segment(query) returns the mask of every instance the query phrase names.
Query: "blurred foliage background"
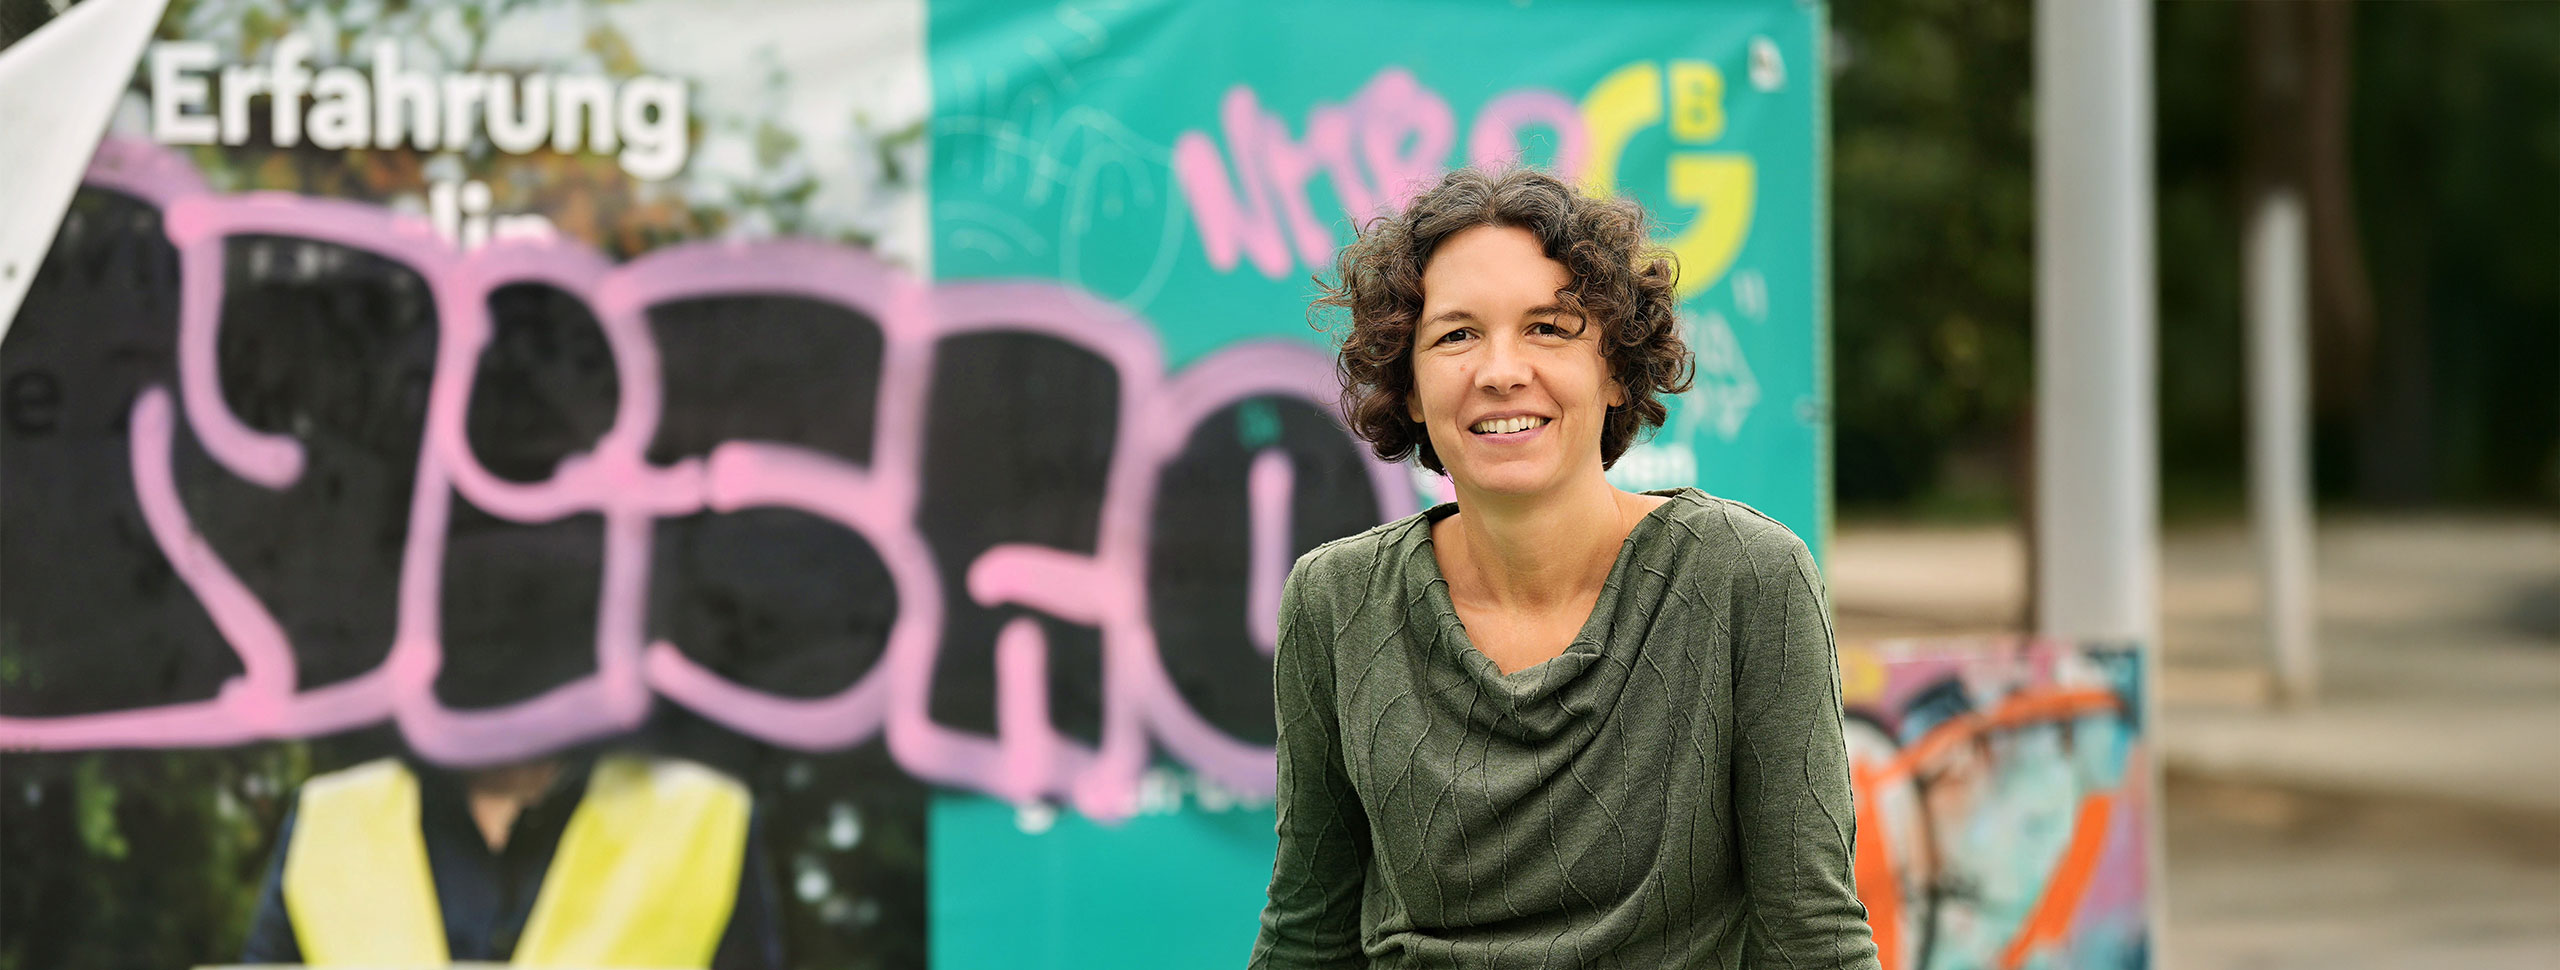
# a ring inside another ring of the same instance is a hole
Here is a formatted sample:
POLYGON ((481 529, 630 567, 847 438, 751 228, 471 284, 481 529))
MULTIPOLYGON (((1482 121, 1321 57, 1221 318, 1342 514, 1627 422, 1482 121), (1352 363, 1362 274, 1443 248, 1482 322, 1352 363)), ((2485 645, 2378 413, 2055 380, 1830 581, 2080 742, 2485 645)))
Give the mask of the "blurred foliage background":
POLYGON ((255 902, 273 833, 292 791, 309 772, 308 745, 289 744, 215 751, 12 754, 0 759, 0 927, 0 970, 106 967, 183 967, 237 957, 255 902))
MULTIPOLYGON (((2315 244, 2348 248, 2314 257, 2315 484, 2323 504, 2357 507, 2544 506, 2560 501, 2560 3, 2226 3, 2192 0, 2155 5, 2161 459, 2170 517, 2237 516, 2244 503, 2246 438, 2240 246, 2248 198, 2271 177, 2342 181, 2335 199, 2311 198, 2315 244), (2317 96, 2326 84, 2339 96, 2334 139, 2265 123, 2267 101, 2317 96)), ((2009 517, 2025 510, 2034 383, 2032 5, 2024 0, 1835 0, 1833 100, 1836 484, 1843 511, 1858 516, 2009 517)))
POLYGON ((2031 3, 1967 0, 1845 0, 1833 6, 1832 165, 1835 484, 1839 504, 1853 513, 1916 507, 1943 514, 1997 514, 2015 505, 2032 401, 2033 203, 2031 3))

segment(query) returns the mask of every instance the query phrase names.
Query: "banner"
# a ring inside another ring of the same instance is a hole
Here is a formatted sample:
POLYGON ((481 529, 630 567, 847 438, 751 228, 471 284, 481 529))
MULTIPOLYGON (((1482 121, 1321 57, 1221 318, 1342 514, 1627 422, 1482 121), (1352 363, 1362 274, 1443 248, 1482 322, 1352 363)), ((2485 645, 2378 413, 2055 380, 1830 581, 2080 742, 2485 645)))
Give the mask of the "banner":
POLYGON ((1336 249, 1453 165, 1527 165, 1644 202, 1682 266, 1682 318, 1699 379, 1610 476, 1630 489, 1690 484, 1756 505, 1819 547, 1825 526, 1821 7, 1789 0, 1575 4, 763 2, 513 0, 431 3, 173 1, 0 349, 0 923, 0 968, 235 961, 281 875, 280 833, 307 780, 403 758, 426 786, 491 780, 633 750, 711 765, 752 793, 754 837, 742 889, 771 904, 764 936, 792 967, 1232 966, 1249 946, 1273 850, 1270 660, 1279 584, 1300 552, 1451 496, 1444 479, 1377 460, 1340 425, 1329 344, 1305 310, 1336 249))

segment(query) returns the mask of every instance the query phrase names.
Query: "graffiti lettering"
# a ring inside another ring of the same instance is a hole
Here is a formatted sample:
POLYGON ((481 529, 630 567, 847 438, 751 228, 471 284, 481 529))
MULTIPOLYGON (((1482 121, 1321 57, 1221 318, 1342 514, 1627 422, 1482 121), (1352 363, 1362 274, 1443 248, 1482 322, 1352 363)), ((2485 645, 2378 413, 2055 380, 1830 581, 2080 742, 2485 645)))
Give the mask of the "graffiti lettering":
MULTIPOLYGON (((1268 278, 1280 279, 1300 265, 1323 266, 1339 244, 1330 220, 1319 220, 1308 188, 1315 175, 1324 175, 1343 217, 1355 223, 1401 206, 1443 170, 1455 145, 1456 120, 1447 102, 1399 67, 1376 74, 1347 104, 1320 104, 1309 110, 1303 140, 1291 137, 1287 121, 1265 109, 1252 89, 1241 84, 1227 91, 1219 109, 1226 155, 1206 133, 1191 130, 1176 139, 1174 171, 1199 229, 1207 258, 1216 269, 1231 271, 1242 257, 1268 278)), ((1567 179, 1582 170, 1583 126, 1572 102, 1549 90, 1519 89, 1500 96, 1483 109, 1467 142, 1469 162, 1486 166, 1519 156, 1529 126, 1545 127, 1554 134, 1554 170, 1567 179)))
MULTIPOLYGON (((1204 131, 1185 132, 1175 144, 1174 167, 1212 267, 1232 271, 1241 259, 1275 280, 1302 266, 1323 267, 1339 243, 1331 222, 1318 218, 1308 189, 1315 174, 1324 174, 1344 217, 1355 224, 1400 206, 1443 169, 1454 143, 1454 117, 1446 101, 1399 67, 1381 71, 1345 105, 1318 104, 1307 113, 1304 139, 1292 139, 1287 121, 1265 109, 1253 89, 1238 84, 1221 101, 1220 118, 1226 153, 1204 131)), ((1520 158, 1532 126, 1553 132, 1552 172, 1601 196, 1619 191, 1623 152, 1642 130, 1665 126, 1675 147, 1660 176, 1668 204, 1697 213, 1667 243, 1683 264, 1680 292, 1683 299, 1707 290, 1731 268, 1750 229, 1757 187, 1757 166, 1748 154, 1697 150, 1726 134, 1726 92, 1722 71, 1706 61, 1625 64, 1596 83, 1578 105, 1553 91, 1518 88, 1484 106, 1467 140, 1467 162, 1489 166, 1520 158)))
POLYGON ((110 141, 90 174, 92 202, 124 231, 66 231, 57 258, 105 268, 41 280, 7 346, 12 376, 60 359, 101 380, 61 408, 66 423, 114 409, 125 441, 37 454, 21 434, 0 483, 12 500, 76 480, 87 493, 7 503, 10 649, 46 660, 103 654, 171 673, 130 690, 101 689, 110 668, 67 661, 57 682, 1 689, 0 747, 193 747, 325 734, 390 720, 421 755, 452 764, 501 763, 636 727, 660 697, 751 737, 808 750, 879 740, 916 777, 1015 799, 1060 798, 1097 817, 1125 816, 1158 749, 1240 794, 1269 793, 1268 623, 1289 559, 1318 542, 1412 510, 1403 472, 1370 459, 1329 414, 1330 362, 1301 344, 1240 343, 1167 378, 1149 324, 1074 289, 1030 281, 931 285, 853 248, 797 241, 671 246, 620 267, 563 241, 500 241, 465 253, 416 218, 332 199, 210 193, 184 163, 147 146, 110 141), (102 560, 138 579, 27 569, 57 549, 122 531, 140 535, 102 560), (1060 691, 1061 670, 1090 656, 1099 697, 1060 691), (175 287, 133 289, 112 276, 155 272, 173 250, 175 287), (168 703, 180 685, 212 677, 213 696, 168 703), (476 697, 469 673, 486 668, 512 682, 476 697), (1079 737, 1069 705, 1095 708, 1079 737))
POLYGON ((1725 89, 1722 73, 1710 62, 1682 60, 1663 65, 1647 62, 1630 63, 1608 74, 1587 93, 1580 107, 1595 146, 1582 178, 1586 190, 1604 195, 1617 191, 1622 152, 1638 132, 1664 123, 1667 110, 1674 149, 1664 174, 1669 202, 1697 210, 1699 216, 1669 243, 1682 265, 1679 293, 1684 299, 1707 289, 1731 268, 1749 231, 1757 190, 1757 166, 1749 154, 1693 150, 1722 138, 1726 128, 1725 89))

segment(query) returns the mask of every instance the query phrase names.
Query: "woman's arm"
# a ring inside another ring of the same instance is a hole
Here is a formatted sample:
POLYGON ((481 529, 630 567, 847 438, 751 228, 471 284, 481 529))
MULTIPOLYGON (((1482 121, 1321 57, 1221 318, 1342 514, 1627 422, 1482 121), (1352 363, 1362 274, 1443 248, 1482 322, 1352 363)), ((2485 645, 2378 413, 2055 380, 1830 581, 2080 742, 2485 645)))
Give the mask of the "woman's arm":
POLYGON ((1800 539, 1774 528, 1770 540, 1750 546, 1758 589, 1748 580, 1738 583, 1733 790, 1746 894, 1745 967, 1874 969, 1878 964, 1865 909, 1856 897, 1852 873, 1855 819, 1844 738, 1836 651, 1818 571, 1800 539))
POLYGON ((1277 856, 1260 930, 1248 964, 1254 969, 1365 967, 1360 941, 1360 911, 1364 872, 1370 849, 1367 821, 1345 771, 1336 719, 1332 637, 1335 631, 1329 617, 1308 615, 1309 606, 1324 594, 1308 591, 1311 554, 1300 560, 1284 588, 1274 669, 1274 691, 1278 725, 1277 856))

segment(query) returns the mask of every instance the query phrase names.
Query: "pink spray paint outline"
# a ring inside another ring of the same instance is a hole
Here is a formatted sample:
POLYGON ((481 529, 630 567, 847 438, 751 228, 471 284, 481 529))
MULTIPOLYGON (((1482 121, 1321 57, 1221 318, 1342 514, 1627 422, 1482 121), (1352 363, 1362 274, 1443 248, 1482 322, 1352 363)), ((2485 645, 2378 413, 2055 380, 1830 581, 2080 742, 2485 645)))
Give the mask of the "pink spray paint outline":
MULTIPOLYGON (((1175 182, 1188 205, 1205 259, 1213 269, 1231 273, 1242 260, 1268 279, 1283 279, 1298 265, 1321 267, 1329 262, 1339 241, 1310 205, 1309 181, 1321 171, 1340 206, 1339 216, 1355 228, 1405 205, 1441 173, 1458 144, 1458 121, 1446 99, 1404 67, 1388 65, 1369 78, 1343 103, 1317 103, 1306 110, 1303 139, 1292 139, 1289 122, 1267 109, 1253 87, 1238 83, 1222 94, 1219 113, 1225 148, 1207 132, 1193 129, 1177 136, 1171 160, 1175 182)), ((1478 113, 1464 146, 1470 164, 1491 165, 1520 159, 1520 129, 1535 124, 1553 130, 1557 147, 1549 170, 1569 184, 1579 178, 1586 161, 1588 136, 1578 106, 1563 94, 1544 88, 1522 87, 1494 96, 1478 113)))
MULTIPOLYGON (((423 757, 459 766, 508 762, 636 727, 659 695, 752 737, 811 751, 853 746, 880 732, 897 762, 914 777, 1019 801, 1058 797, 1099 818, 1134 813, 1139 781, 1158 746, 1211 780, 1245 794, 1269 794, 1275 782, 1272 750, 1228 737, 1185 703, 1163 664, 1147 613, 1149 518, 1163 471, 1204 419, 1250 396, 1291 395, 1326 407, 1336 389, 1329 359, 1311 347, 1274 341, 1236 343, 1168 380, 1153 326, 1073 287, 1044 282, 926 283, 859 250, 815 242, 701 243, 665 248, 619 268, 574 242, 505 241, 465 254, 445 245, 422 220, 359 203, 278 194, 214 195, 180 156, 150 145, 112 140, 101 147, 89 183, 159 204, 182 267, 178 388, 146 387, 133 410, 135 487, 154 541, 241 659, 244 672, 207 701, 59 717, 0 717, 0 748, 205 747, 330 733, 391 719, 423 757), (271 490, 290 488, 304 466, 298 440, 248 427, 221 396, 216 365, 226 239, 249 233, 344 245, 407 266, 429 282, 440 338, 399 581, 394 643, 378 668, 331 686, 300 692, 289 634, 193 527, 169 465, 179 419, 224 469, 271 490), (1021 606, 1100 629, 1104 646, 1104 731, 1097 750, 1059 735, 1046 712, 1046 647, 1035 624, 1017 620, 998 635, 998 737, 983 737, 934 722, 925 710, 944 619, 934 553, 915 529, 929 375, 940 340, 985 331, 1049 335, 1110 362, 1120 376, 1120 437, 1109 466, 1095 552, 1089 555, 1014 543, 988 550, 965 571, 973 600, 1021 606), (786 698, 740 686, 701 666, 670 641, 644 642, 653 523, 661 518, 757 507, 792 508, 836 523, 871 545, 889 570, 900 606, 881 660, 854 683, 826 698, 786 698), (877 320, 884 340, 874 452, 868 467, 792 445, 739 439, 663 467, 646 459, 664 399, 647 308, 679 299, 784 293, 854 308, 877 320), (594 513, 606 523, 593 673, 508 706, 467 710, 444 707, 432 689, 442 662, 441 579, 452 500, 457 496, 499 518, 527 525, 594 513), (541 482, 516 483, 492 474, 471 449, 464 426, 479 359, 492 333, 486 300, 500 286, 537 282, 588 296, 623 388, 610 429, 541 482)), ((1248 468, 1251 608, 1277 608, 1293 473, 1284 453, 1266 448, 1248 468)), ((1387 519, 1413 511, 1404 471, 1369 457, 1348 434, 1387 519)), ((1268 626, 1248 617, 1240 637, 1267 654, 1268 626)))

